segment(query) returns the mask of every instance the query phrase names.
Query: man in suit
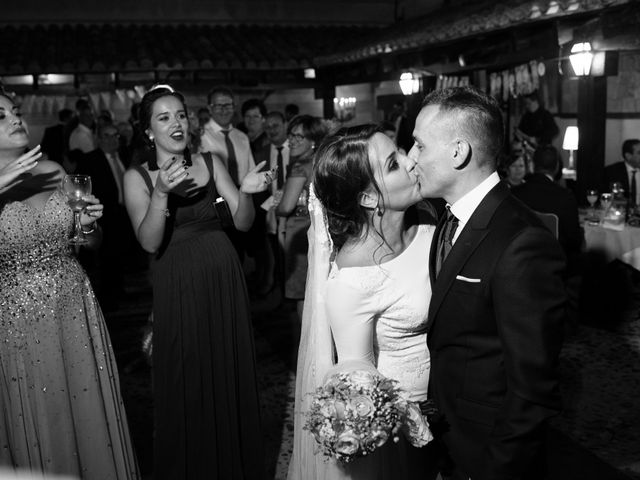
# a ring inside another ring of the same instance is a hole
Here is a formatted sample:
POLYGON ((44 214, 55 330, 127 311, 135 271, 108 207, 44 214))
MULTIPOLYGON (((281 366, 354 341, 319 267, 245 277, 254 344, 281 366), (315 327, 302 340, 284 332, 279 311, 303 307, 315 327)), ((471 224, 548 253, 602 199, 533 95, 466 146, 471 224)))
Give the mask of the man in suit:
POLYGON ((99 223, 102 229, 103 240, 96 259, 87 260, 89 270, 96 270, 98 281, 97 293, 100 299, 101 305, 105 310, 112 310, 116 308, 121 297, 125 262, 125 257, 133 246, 132 238, 133 234, 124 205, 123 176, 125 170, 118 153, 119 145, 119 135, 116 125, 102 125, 97 132, 98 148, 84 156, 78 164, 77 173, 90 175, 92 182, 92 193, 98 198, 104 206, 104 214, 99 223))
POLYGON ((66 149, 66 130, 67 126, 73 117, 73 111, 65 108, 59 111, 58 114, 59 123, 56 125, 48 127, 45 129, 41 145, 42 152, 46 154, 49 159, 62 165, 64 164, 66 149))
POLYGON ((453 463, 452 471, 443 472, 452 479, 490 480, 541 478, 546 422, 561 409, 556 372, 565 315, 565 297, 562 279, 565 262, 561 248, 552 234, 525 205, 513 197, 496 172, 496 164, 503 147, 504 130, 501 112, 495 99, 471 87, 460 87, 434 91, 425 98, 414 129, 415 143, 408 156, 417 162, 416 171, 424 198, 441 197, 447 201, 447 213, 439 223, 431 246, 430 267, 433 289, 427 328, 427 336, 431 359, 430 394, 439 413, 438 435, 453 463))
POLYGON ((624 189, 624 193, 630 204, 634 207, 640 205, 640 175, 637 174, 640 170, 640 139, 628 139, 623 142, 622 151, 623 161, 610 165, 605 168, 605 183, 601 187, 603 191, 610 192, 612 184, 616 182, 620 183, 624 189))
MULTIPOLYGON (((211 119, 204 125, 201 137, 200 152, 210 152, 219 157, 227 168, 234 183, 239 186, 245 176, 255 165, 248 136, 231 124, 235 113, 235 102, 233 92, 227 88, 221 87, 216 87, 208 93, 208 102, 211 113, 211 119)), ((226 230, 242 262, 245 250, 246 235, 231 228, 226 230)))
POLYGON ((513 188, 512 193, 534 211, 545 213, 554 213, 558 218, 558 239, 571 265, 580 253, 583 240, 583 234, 579 224, 579 219, 577 202, 573 194, 567 189, 554 182, 555 175, 560 167, 559 155, 555 147, 549 145, 538 148, 534 153, 533 158, 534 173, 527 178, 526 182, 513 188))
POLYGON ((285 117, 281 112, 273 111, 266 114, 265 129, 269 144, 255 152, 255 161, 259 163, 265 161, 264 171, 276 168, 276 177, 269 190, 254 196, 256 215, 250 234, 254 235, 258 247, 255 252, 257 284, 256 293, 261 296, 268 293, 276 286, 281 284, 284 265, 284 259, 282 249, 282 244, 279 239, 284 232, 285 218, 275 216, 275 205, 267 210, 260 207, 271 196, 276 198, 281 195, 289 170, 290 149, 288 143, 285 117))

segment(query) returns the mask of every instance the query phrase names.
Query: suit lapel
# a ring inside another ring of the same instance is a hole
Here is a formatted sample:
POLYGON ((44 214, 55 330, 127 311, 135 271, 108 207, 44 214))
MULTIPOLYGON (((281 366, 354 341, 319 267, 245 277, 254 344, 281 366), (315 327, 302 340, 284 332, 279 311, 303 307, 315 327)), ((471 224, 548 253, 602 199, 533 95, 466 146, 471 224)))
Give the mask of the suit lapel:
MULTIPOLYGON (((429 309, 427 331, 431 328, 443 301, 460 271, 489 231, 489 224, 496 210, 500 204, 509 194, 509 188, 501 181, 489 192, 478 206, 467 223, 464 227, 441 268, 440 274, 436 280, 432 280, 432 296, 429 309)), ((430 259, 431 273, 435 272, 435 250, 432 244, 430 259)), ((437 243, 437 237, 433 236, 436 241, 431 243, 437 243)), ((440 222, 438 229, 442 227, 440 222)))

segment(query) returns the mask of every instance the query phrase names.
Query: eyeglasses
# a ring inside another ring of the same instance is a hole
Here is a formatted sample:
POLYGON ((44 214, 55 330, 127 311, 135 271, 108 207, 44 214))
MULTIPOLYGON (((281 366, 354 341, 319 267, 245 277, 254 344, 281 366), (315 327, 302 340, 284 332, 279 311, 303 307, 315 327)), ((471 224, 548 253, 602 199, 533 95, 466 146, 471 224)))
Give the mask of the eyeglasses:
POLYGON ((215 104, 211 105, 214 110, 218 111, 231 110, 234 108, 234 104, 232 103, 227 103, 225 104, 215 104))
POLYGON ((120 134, 118 133, 103 133, 102 136, 104 138, 112 139, 116 139, 120 138, 120 134))
POLYGON ((298 134, 290 133, 288 135, 289 140, 292 141, 299 142, 303 141, 306 137, 302 135, 298 134))

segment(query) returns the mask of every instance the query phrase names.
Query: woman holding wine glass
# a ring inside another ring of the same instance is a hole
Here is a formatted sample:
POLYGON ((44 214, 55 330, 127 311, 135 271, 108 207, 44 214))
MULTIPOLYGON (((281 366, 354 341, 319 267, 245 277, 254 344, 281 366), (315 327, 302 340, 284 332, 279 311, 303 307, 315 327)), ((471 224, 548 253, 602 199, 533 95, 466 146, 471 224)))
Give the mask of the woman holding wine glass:
MULTIPOLYGON (((139 477, 119 388, 118 375, 103 317, 86 275, 72 254, 69 238, 73 228, 73 214, 61 185, 65 175, 58 163, 42 160, 39 146, 24 153, 30 139, 18 107, 10 97, 0 91, 0 298, 0 408, 0 466, 50 474, 65 474, 84 479, 134 479, 139 477)), ((84 202, 77 216, 80 229, 89 233, 102 215, 102 204, 86 189, 71 200, 84 202)))

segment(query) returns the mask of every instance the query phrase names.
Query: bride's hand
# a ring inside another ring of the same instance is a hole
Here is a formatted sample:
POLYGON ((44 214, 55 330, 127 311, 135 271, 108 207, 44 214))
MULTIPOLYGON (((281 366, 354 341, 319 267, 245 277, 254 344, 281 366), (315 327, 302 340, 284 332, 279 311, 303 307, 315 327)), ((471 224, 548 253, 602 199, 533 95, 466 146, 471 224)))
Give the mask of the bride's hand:
POLYGON ((266 163, 266 161, 262 161, 245 176, 240 187, 240 192, 250 194, 257 193, 266 190, 273 180, 274 179, 277 168, 274 168, 265 172, 260 172, 266 163))
POLYGON ((80 218, 80 222, 82 226, 86 226, 92 224, 97 220, 103 216, 104 207, 96 197, 92 195, 83 196, 83 200, 87 202, 88 204, 82 212, 80 218))
POLYGON ((42 152, 40 150, 40 144, 34 148, 16 159, 8 163, 0 169, 0 192, 8 189, 20 181, 18 177, 27 171, 33 168, 37 165, 37 160, 42 156, 42 152))

